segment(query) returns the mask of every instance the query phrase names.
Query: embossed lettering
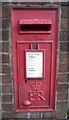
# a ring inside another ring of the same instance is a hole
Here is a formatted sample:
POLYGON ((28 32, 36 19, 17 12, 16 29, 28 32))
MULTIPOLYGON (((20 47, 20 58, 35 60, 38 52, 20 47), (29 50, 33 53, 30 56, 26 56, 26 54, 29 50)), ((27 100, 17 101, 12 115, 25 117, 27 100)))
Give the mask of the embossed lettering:
POLYGON ((45 98, 43 96, 43 91, 38 91, 38 100, 43 99, 41 100, 45 100, 45 98))
POLYGON ((30 91, 29 94, 30 92, 29 96, 30 94, 30 100, 41 100, 45 101, 45 98, 43 96, 43 91, 30 91))
POLYGON ((41 100, 45 101, 46 100, 43 95, 43 91, 41 90, 42 88, 42 82, 32 82, 30 85, 32 90, 30 91, 29 92, 29 97, 31 101, 36 100, 41 100))
POLYGON ((35 91, 31 91, 29 92, 30 94, 30 100, 35 100, 35 96, 36 92, 35 91))

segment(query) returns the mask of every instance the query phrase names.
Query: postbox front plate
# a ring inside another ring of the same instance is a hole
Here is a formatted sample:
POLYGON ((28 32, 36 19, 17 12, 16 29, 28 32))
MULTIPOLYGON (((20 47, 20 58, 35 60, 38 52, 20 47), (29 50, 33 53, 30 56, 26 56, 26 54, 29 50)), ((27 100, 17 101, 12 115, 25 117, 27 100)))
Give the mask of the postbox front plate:
MULTIPOLYGON (((41 108, 39 107, 43 108, 51 106, 50 105, 50 95, 49 97, 51 90, 50 92, 51 84, 51 64, 52 60, 51 62, 52 55, 51 57, 52 53, 52 45, 51 41, 50 43, 45 42, 43 43, 36 43, 39 44, 39 50, 35 51, 34 49, 34 51, 29 49, 31 45, 31 43, 27 42, 28 43, 23 42, 25 43, 18 42, 17 45, 18 52, 17 50, 18 56, 18 72, 19 74, 18 79, 19 83, 18 81, 19 89, 19 104, 20 108, 28 108, 26 109, 30 108, 35 107, 41 108), (31 71, 32 70, 36 70, 34 72, 30 71, 32 72, 27 73, 29 76, 26 76, 26 72, 26 71, 29 67, 31 71), (25 57, 32 57, 30 56, 35 57, 36 61, 32 58, 30 59, 25 57), (29 56, 25 56, 24 58, 24 55, 26 55, 26 52, 28 51, 29 56), (26 63, 28 68, 26 68, 26 67, 25 63, 26 63), (41 65, 44 63, 45 64, 42 67, 41 65), (43 75, 41 75, 43 74, 39 72, 42 72, 45 74, 43 75), (28 63, 25 62, 30 62, 28 67, 28 63), (29 61, 32 59, 33 59, 33 61, 29 61), (39 63, 40 65, 41 63, 40 67, 39 68, 39 63), (41 66, 41 68, 42 70, 39 69, 41 66), (29 103, 30 105, 26 105, 29 103), (38 56, 35 55, 39 54, 38 55, 38 56), (27 58, 28 60, 28 61, 26 60, 27 58), (29 50, 26 49, 28 48, 29 50), (35 62, 37 63, 32 63, 35 62), (44 62, 43 61, 44 58, 44 62), (38 72, 38 68, 39 70, 38 72), (38 74, 40 73, 40 75, 38 74), (27 101, 28 103, 26 103, 27 101), (33 52, 35 53, 32 53, 33 52), (40 61, 37 61, 38 60, 40 61), (43 67, 43 70, 42 68, 43 67), (37 72, 39 73, 36 73, 37 72)), ((34 109, 35 111, 35 108, 34 109)))
POLYGON ((57 41, 58 17, 58 8, 54 7, 41 7, 37 8, 33 7, 34 8, 30 8, 26 7, 28 8, 13 8, 12 11, 12 35, 13 61, 14 82, 14 86, 15 90, 14 94, 15 102, 15 108, 16 112, 25 112, 30 111, 28 112, 41 111, 53 111, 55 108, 55 97, 56 89, 55 91, 56 75, 56 65, 57 47, 57 41))

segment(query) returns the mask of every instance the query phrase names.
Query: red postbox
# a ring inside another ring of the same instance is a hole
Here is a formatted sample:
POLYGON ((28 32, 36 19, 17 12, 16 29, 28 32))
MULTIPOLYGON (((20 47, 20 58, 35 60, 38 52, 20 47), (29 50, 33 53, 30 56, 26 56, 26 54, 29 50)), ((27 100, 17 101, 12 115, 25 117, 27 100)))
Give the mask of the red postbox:
POLYGON ((14 86, 15 92, 14 90, 15 98, 15 108, 16 112, 39 111, 53 111, 55 107, 55 97, 56 89, 55 91, 56 77, 56 65, 57 47, 58 29, 58 8, 56 7, 35 7, 25 7, 27 8, 21 7, 23 8, 12 8, 12 17, 11 15, 12 23, 12 43, 13 59, 13 63, 14 81, 14 86))

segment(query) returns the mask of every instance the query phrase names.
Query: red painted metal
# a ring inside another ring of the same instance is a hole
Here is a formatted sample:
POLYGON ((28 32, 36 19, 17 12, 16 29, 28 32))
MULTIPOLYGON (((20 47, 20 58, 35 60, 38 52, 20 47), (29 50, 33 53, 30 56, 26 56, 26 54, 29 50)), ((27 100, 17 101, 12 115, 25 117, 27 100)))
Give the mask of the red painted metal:
POLYGON ((15 108, 16 112, 23 112, 46 111, 52 111, 55 109, 55 105, 56 81, 56 66, 57 48, 58 29, 58 8, 56 7, 30 7, 32 8, 25 7, 27 8, 21 7, 23 8, 13 8, 11 12, 12 12, 11 16, 12 26, 12 42, 13 60, 13 64, 14 82, 14 86, 15 90, 14 92, 15 104, 15 108), (33 53, 34 52, 43 52, 42 60, 43 58, 42 65, 42 71, 43 69, 42 76, 40 77, 27 77, 26 68, 27 70, 26 60, 27 62, 26 53, 26 52, 30 52, 29 51, 33 53))

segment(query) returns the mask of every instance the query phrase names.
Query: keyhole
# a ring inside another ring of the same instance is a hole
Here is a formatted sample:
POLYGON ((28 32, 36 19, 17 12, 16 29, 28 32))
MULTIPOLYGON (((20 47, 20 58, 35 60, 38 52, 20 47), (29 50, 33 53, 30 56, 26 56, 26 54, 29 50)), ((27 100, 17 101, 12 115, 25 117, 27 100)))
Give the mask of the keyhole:
POLYGON ((25 79, 26 84, 27 83, 27 79, 25 79))

